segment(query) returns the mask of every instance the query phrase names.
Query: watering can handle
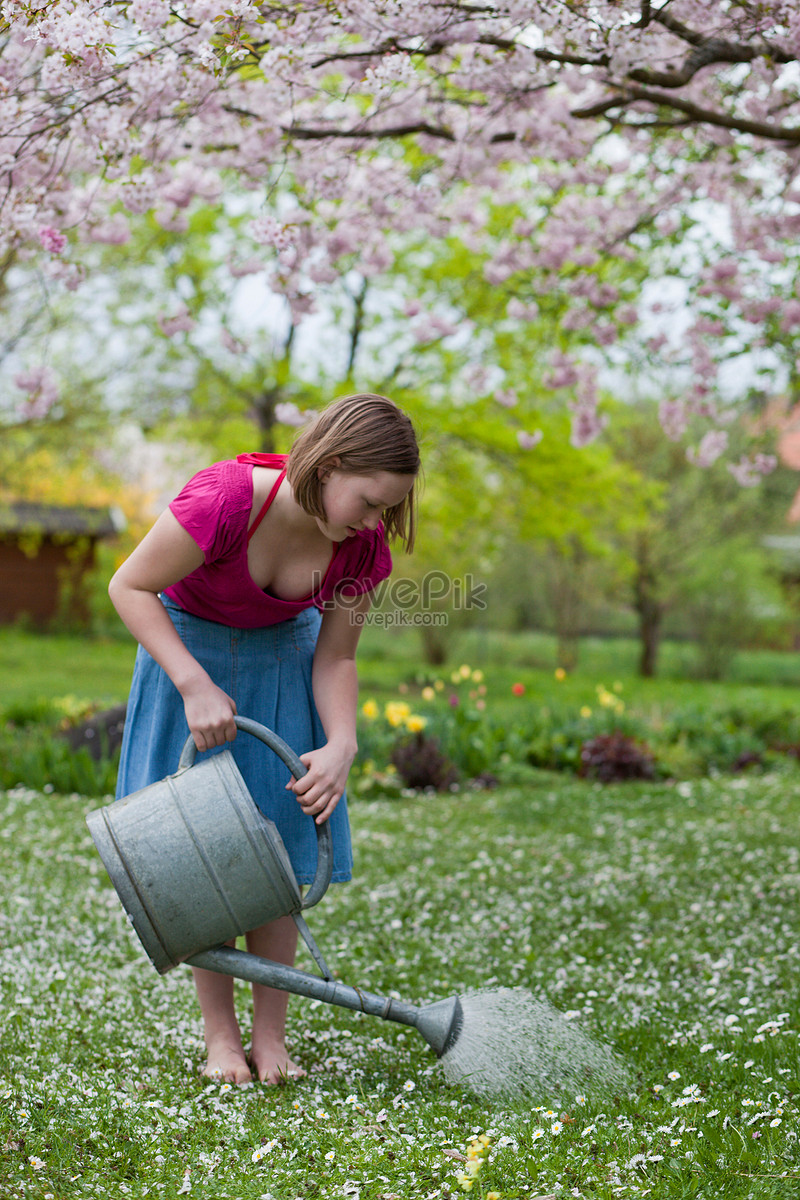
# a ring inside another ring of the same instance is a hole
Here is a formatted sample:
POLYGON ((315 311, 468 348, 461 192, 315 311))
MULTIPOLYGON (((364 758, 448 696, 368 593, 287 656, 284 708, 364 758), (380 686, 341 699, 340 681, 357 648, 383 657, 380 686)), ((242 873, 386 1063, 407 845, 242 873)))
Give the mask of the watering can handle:
MULTIPOLYGON (((331 880, 333 864, 333 849, 329 824, 326 820, 322 825, 314 823, 317 835, 317 866, 314 879, 303 899, 302 909, 310 908, 320 900, 327 890, 331 880)), ((272 730, 251 719, 237 715, 234 719, 237 728, 254 736, 263 742, 279 756, 296 780, 307 774, 307 768, 288 744, 272 730)), ((193 739, 190 735, 183 748, 178 765, 178 771, 192 766, 198 753, 193 739)))

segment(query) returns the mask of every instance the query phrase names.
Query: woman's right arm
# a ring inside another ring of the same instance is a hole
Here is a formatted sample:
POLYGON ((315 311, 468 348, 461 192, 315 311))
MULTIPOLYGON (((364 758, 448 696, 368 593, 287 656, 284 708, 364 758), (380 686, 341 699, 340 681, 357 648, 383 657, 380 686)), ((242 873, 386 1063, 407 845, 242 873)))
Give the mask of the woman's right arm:
POLYGON ((194 540, 184 529, 168 508, 129 557, 119 568, 109 583, 109 594, 117 611, 130 632, 162 667, 181 695, 190 731, 200 751, 231 741, 237 736, 234 721, 236 707, 232 698, 215 685, 208 674, 184 645, 159 598, 159 593, 201 566, 205 557, 194 540))

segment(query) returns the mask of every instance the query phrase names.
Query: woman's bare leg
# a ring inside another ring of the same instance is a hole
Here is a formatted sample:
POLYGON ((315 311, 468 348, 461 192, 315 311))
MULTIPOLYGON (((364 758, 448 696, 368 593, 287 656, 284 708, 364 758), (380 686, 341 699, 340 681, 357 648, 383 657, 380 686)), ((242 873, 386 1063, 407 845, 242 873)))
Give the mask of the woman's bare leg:
POLYGON ((242 1044, 241 1035, 235 1013, 233 994, 234 978, 212 971, 193 967, 192 969, 204 1024, 207 1058, 203 1073, 213 1078, 236 1084, 250 1082, 252 1077, 242 1044))
MULTIPOLYGON (((255 983, 252 990, 254 1011, 251 1057, 253 1071, 261 1081, 274 1084, 305 1075, 305 1071, 290 1058, 285 1043, 288 993, 255 983)), ((251 953, 290 966, 294 965, 297 943, 297 928, 291 917, 284 917, 267 924, 247 934, 247 948, 251 953)))

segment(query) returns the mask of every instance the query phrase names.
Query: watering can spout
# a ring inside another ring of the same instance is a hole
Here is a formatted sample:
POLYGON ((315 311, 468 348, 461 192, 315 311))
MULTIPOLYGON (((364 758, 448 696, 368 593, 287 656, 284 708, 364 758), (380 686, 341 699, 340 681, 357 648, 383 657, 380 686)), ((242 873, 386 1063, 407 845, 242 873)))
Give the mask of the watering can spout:
POLYGON ((324 979, 289 966, 265 959, 232 947, 223 946, 196 955, 188 960, 189 964, 318 1000, 416 1028, 438 1056, 445 1054, 457 1041, 463 1027, 463 1011, 460 1001, 454 997, 419 1007, 395 998, 378 995, 331 978, 324 979))
POLYGON ((451 997, 417 1009, 417 1015, 414 1021, 415 1026, 437 1055, 441 1058, 454 1045, 461 1033, 464 1021, 463 1009, 458 997, 451 997))

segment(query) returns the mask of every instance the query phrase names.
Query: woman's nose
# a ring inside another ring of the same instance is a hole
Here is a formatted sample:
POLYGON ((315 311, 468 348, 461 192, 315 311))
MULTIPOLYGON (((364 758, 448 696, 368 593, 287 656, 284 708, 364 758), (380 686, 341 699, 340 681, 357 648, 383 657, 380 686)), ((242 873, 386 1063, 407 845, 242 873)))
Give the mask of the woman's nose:
POLYGON ((370 513, 365 516, 362 522, 363 526, 371 530, 375 530, 377 527, 381 519, 381 512, 376 512, 374 513, 370 513))

